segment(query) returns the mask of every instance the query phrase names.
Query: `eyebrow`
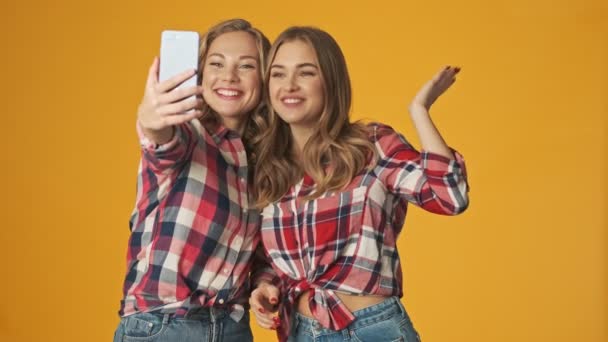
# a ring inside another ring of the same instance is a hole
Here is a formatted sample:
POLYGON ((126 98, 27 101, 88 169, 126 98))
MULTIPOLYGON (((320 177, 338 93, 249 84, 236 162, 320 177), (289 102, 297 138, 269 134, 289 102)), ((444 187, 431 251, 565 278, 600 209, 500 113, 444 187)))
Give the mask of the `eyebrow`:
MULTIPOLYGON (((254 59, 257 63, 257 58, 253 56, 249 55, 242 55, 244 56, 239 56, 239 59, 254 59)), ((213 54, 209 54, 208 57, 214 57, 212 56, 223 58, 225 59, 225 57, 223 54, 219 53, 211 53, 213 54)))
MULTIPOLYGON (((296 68, 311 67, 315 67, 313 68, 318 69, 317 65, 316 65, 312 63, 303 63, 296 65, 296 68)), ((278 64, 273 64, 272 66, 271 64, 271 69, 274 68, 285 68, 285 66, 278 64)))

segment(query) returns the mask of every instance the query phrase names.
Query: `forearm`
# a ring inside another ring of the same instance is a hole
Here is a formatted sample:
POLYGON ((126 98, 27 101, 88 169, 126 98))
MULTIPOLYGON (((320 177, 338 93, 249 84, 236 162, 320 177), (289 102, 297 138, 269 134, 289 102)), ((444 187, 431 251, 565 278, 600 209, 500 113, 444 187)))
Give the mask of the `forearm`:
POLYGON ((423 150, 429 152, 437 154, 453 160, 455 157, 451 150, 446 143, 433 122, 428 111, 423 107, 410 107, 410 116, 412 120, 419 138, 423 150))

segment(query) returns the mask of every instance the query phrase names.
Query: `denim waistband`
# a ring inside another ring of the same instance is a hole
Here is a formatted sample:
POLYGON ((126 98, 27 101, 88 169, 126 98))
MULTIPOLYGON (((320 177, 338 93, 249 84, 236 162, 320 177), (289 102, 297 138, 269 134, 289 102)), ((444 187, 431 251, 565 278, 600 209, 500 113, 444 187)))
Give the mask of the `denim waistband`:
MULTIPOLYGON (((355 319, 348 327, 348 329, 355 329, 376 323, 385 320, 389 319, 397 315, 410 319, 404 307, 398 297, 390 297, 380 303, 353 312, 355 319)), ((294 332, 297 329, 302 329, 310 331, 314 330, 316 335, 328 333, 327 334, 335 333, 335 331, 323 327, 315 319, 307 317, 301 314, 296 312, 293 319, 292 328, 294 332)))
POLYGON ((174 319, 204 321, 215 322, 220 321, 227 317, 229 317, 238 322, 243 315, 241 315, 236 320, 231 314, 231 310, 226 308, 206 307, 197 307, 189 310, 184 314, 177 314, 173 312, 168 312, 159 310, 147 312, 139 312, 122 318, 127 318, 132 317, 137 318, 143 316, 149 317, 146 319, 152 319, 159 322, 163 322, 165 324, 174 319))

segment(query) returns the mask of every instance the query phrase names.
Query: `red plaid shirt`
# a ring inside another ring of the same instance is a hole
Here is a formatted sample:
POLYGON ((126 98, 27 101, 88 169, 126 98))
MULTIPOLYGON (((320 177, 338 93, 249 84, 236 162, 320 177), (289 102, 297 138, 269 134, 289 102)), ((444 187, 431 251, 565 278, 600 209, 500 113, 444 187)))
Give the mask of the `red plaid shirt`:
POLYGON ((243 311, 243 306, 247 301, 250 260, 259 241, 259 218, 257 210, 248 211, 248 170, 246 154, 243 143, 237 134, 222 126, 210 132, 197 119, 176 127, 173 140, 158 147, 145 138, 138 126, 142 149, 142 155, 138 176, 136 205, 130 221, 131 235, 129 241, 127 260, 127 272, 124 284, 120 315, 124 316, 139 312, 155 311, 183 315, 190 309, 203 306, 224 306, 235 309, 237 318, 243 311))
MULTIPOLYGON (((309 303, 311 312, 321 325, 329 329, 340 330, 346 327, 354 320, 354 316, 338 298, 336 291, 357 295, 402 296, 402 271, 396 241, 404 223, 408 202, 434 213, 449 215, 461 214, 468 206, 466 171, 462 157, 455 151, 456 161, 428 152, 419 153, 404 138, 388 126, 372 123, 370 138, 379 153, 378 164, 371 170, 360 173, 343 191, 327 193, 312 201, 302 201, 303 197, 311 193, 314 188, 313 180, 307 175, 279 201, 268 206, 262 212, 262 239, 265 251, 272 262, 272 267, 280 279, 283 296, 281 313, 282 323, 279 332, 279 339, 284 341, 289 333, 290 316, 298 296, 306 291, 310 292, 309 303)), ((268 280, 270 275, 266 273, 259 276, 268 280)))

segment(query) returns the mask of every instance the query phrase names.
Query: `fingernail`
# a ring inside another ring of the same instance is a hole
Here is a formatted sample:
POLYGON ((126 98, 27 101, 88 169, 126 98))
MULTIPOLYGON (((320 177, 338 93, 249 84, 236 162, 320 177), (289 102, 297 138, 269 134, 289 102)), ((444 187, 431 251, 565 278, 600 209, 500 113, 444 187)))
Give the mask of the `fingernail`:
POLYGON ((276 324, 280 324, 280 320, 279 317, 275 316, 274 315, 273 320, 276 324))
POLYGON ((278 301, 278 299, 276 298, 270 298, 270 303, 272 304, 276 304, 278 301))
POLYGON ((260 308, 257 310, 261 313, 265 313, 265 310, 262 308, 260 308))

